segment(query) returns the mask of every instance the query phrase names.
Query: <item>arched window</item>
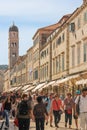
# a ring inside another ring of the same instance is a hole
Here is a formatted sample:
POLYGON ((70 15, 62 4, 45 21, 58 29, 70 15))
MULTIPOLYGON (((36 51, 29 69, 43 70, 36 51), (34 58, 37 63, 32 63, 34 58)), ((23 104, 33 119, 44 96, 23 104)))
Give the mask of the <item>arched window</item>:
POLYGON ((11 43, 11 47, 14 47, 14 43, 11 43))
POLYGON ((15 42, 15 47, 17 45, 15 42))
POLYGON ((17 45, 16 41, 15 43, 11 43, 11 47, 16 47, 17 45))
POLYGON ((16 57, 16 53, 12 53, 12 57, 16 57))

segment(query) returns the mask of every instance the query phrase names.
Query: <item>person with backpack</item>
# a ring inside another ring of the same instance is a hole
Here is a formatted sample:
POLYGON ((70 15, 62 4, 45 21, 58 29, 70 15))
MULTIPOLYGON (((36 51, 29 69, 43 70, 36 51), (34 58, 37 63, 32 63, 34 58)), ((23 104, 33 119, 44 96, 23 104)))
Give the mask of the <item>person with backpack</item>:
POLYGON ((79 104, 79 110, 80 124, 80 130, 87 130, 87 89, 85 88, 83 88, 82 91, 81 95, 76 98, 75 103, 75 113, 76 117, 78 114, 76 110, 76 105, 79 104))
MULTIPOLYGON (((79 115, 79 110, 78 110, 78 106, 75 108, 75 103, 74 103, 74 113, 73 116, 75 121, 76 130, 78 130, 78 115, 79 115), (75 115, 75 111, 76 111, 76 113, 78 113, 78 115, 75 115), (75 109, 76 109, 76 110, 75 109)), ((76 99, 77 97, 80 96, 81 93, 80 90, 76 90, 76 96, 75 95, 74 102, 75 102, 76 99)), ((79 99, 79 102, 80 102, 80 99, 79 99)))
POLYGON ((37 102, 38 102, 34 107, 33 112, 35 119, 36 126, 36 130, 44 130, 45 114, 47 117, 48 115, 48 113, 44 104, 42 100, 42 96, 38 96, 37 98, 37 102))
POLYGON ((18 125, 19 130, 29 130, 30 124, 30 116, 32 109, 31 111, 31 106, 29 105, 27 100, 28 100, 27 94, 23 94, 22 99, 22 101, 18 104, 17 113, 18 123, 19 127, 18 125))

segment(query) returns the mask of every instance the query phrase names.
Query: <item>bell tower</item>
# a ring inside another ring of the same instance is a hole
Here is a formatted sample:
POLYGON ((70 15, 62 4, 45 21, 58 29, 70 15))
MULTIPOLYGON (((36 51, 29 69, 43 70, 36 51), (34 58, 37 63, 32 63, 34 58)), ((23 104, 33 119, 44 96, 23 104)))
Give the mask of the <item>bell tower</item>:
POLYGON ((9 33, 8 44, 8 53, 9 65, 9 69, 11 69, 13 67, 17 60, 19 56, 19 34, 18 27, 13 24, 9 29, 9 33))

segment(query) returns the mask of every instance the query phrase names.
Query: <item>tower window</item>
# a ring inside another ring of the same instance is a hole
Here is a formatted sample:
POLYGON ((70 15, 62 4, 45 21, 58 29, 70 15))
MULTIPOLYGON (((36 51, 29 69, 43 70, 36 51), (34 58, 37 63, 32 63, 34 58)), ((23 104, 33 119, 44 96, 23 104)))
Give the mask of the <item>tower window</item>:
POLYGON ((61 36, 57 39, 56 44, 59 45, 61 44, 61 36))
POLYGON ((15 33, 12 34, 15 36, 15 33))
POLYGON ((87 10, 84 14, 84 23, 86 23, 87 21, 87 10))
POLYGON ((16 53, 14 53, 13 52, 12 57, 16 57, 16 53))
POLYGON ((15 45, 16 47, 16 42, 15 45))
POLYGON ((16 47, 17 44, 15 43, 11 43, 11 47, 16 47))
POLYGON ((14 47, 14 43, 11 43, 11 47, 14 47))

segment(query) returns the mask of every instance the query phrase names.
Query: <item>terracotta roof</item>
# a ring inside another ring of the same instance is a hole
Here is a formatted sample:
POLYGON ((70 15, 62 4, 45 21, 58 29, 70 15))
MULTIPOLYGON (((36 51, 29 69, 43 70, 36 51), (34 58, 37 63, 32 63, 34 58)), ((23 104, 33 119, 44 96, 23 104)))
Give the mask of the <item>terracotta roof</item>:
POLYGON ((72 14, 67 14, 69 15, 64 15, 60 20, 58 23, 51 25, 38 29, 33 37, 34 40, 34 38, 37 34, 38 32, 49 31, 49 34, 53 33, 51 32, 53 31, 57 28, 61 26, 61 24, 67 20, 71 15, 72 14))
POLYGON ((48 26, 38 29, 33 37, 34 40, 34 38, 37 34, 38 32, 49 31, 49 33, 53 31, 55 29, 60 26, 60 23, 58 23, 48 26))

